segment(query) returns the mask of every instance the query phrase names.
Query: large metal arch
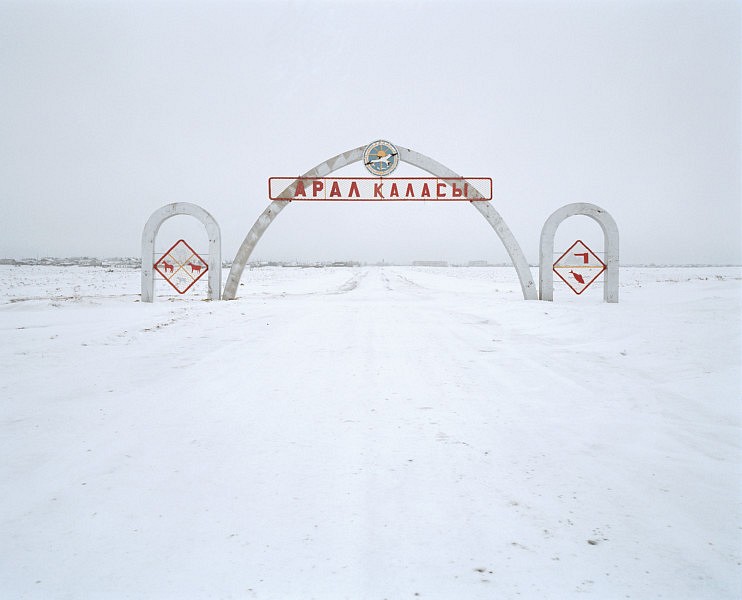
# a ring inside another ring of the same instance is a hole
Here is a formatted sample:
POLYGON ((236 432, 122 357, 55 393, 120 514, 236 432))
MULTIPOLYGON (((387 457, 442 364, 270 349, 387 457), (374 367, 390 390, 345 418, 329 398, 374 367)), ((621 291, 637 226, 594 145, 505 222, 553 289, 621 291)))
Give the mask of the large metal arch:
POLYGON ((221 288, 221 232, 218 224, 211 214, 201 207, 195 204, 184 202, 177 202, 163 206, 155 211, 146 222, 142 236, 142 247, 141 302, 154 302, 154 263, 155 239, 162 224, 167 220, 177 215, 190 215, 199 220, 205 227, 209 240, 208 299, 213 300, 219 300, 221 288))
MULTIPOLYGON (((227 301, 235 298, 239 283, 248 260, 257 243, 267 228, 290 201, 295 191, 296 181, 278 196, 287 200, 274 200, 257 219, 239 248, 229 273, 222 297, 227 301)), ((537 296, 535 284, 527 261, 520 246, 505 222, 489 201, 475 201, 471 203, 483 216, 495 231, 503 243, 517 272, 524 298, 528 300, 536 300, 537 296)), ((395 144, 399 153, 400 160, 413 165, 437 177, 444 178, 461 178, 458 174, 432 159, 419 153, 395 144)), ((331 158, 305 173, 302 177, 324 177, 339 169, 362 159, 365 146, 361 146, 331 158)))
POLYGON ((568 217, 582 215, 590 217, 600 225, 604 235, 604 260, 606 267, 604 289, 604 301, 610 303, 617 303, 619 295, 619 236, 617 224, 610 214, 599 206, 589 203, 572 203, 557 209, 546 221, 542 229, 540 240, 539 273, 539 299, 553 302, 553 266, 554 240, 558 226, 568 217))

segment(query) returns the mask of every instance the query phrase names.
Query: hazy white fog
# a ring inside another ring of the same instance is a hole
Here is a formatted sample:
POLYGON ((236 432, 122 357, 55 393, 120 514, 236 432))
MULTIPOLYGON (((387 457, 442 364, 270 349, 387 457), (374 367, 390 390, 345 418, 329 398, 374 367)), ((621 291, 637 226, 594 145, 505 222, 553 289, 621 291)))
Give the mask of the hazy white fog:
MULTIPOLYGON (((32 2, 0 2, 0 256, 139 255, 142 226, 154 209, 173 201, 196 202, 212 213, 223 228, 223 256, 230 259, 267 202, 267 177, 297 175, 336 154, 381 138, 424 153, 466 176, 489 176, 495 180, 495 203, 531 261, 536 261, 540 229, 548 215, 563 204, 581 201, 600 204, 615 217, 621 232, 621 262, 740 263, 741 13, 739 2, 620 1, 616 2, 32 2)), ((258 246, 254 258, 317 260, 506 260, 502 245, 479 213, 465 204, 397 203, 389 205, 293 204, 283 212, 258 246)), ((560 231, 559 246, 581 237, 600 247, 597 224, 578 218, 560 231)), ((165 224, 161 246, 185 233, 198 242, 201 236, 183 217, 165 224)), ((341 174, 365 174, 358 164, 341 174)), ((419 174, 414 168, 403 165, 397 173, 419 174)))

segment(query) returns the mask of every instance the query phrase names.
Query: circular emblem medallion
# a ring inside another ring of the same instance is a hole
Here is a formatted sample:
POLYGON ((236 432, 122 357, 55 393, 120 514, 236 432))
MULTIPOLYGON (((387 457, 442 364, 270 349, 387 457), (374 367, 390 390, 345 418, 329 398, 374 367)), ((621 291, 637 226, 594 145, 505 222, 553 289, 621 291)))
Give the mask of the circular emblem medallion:
POLYGON ((382 140, 378 140, 368 145, 365 150, 363 156, 364 163, 368 171, 374 175, 381 176, 385 176, 391 174, 395 169, 399 163, 399 158, 397 148, 389 142, 382 140))

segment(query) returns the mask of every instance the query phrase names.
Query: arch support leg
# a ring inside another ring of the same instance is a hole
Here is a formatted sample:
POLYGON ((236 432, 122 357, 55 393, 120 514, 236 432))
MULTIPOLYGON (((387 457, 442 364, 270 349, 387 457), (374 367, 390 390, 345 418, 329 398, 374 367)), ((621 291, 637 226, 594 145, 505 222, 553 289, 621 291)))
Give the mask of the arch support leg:
MULTIPOLYGON (((502 217, 489 201, 475 201, 471 203, 485 218, 497 234, 509 255, 518 275, 524 299, 529 300, 537 300, 537 294, 535 285, 528 263, 520 246, 502 217)), ((417 152, 397 146, 401 159, 439 178, 453 178, 460 179, 460 176, 450 169, 430 158, 417 152)))
POLYGON ((263 234, 276 217, 291 201, 285 200, 274 200, 263 212, 251 228, 239 249, 231 267, 222 297, 223 300, 232 300, 236 297, 237 289, 245 267, 255 247, 263 234))
POLYGON ((485 218, 499 236, 509 255, 518 275, 521 288, 524 299, 529 300, 538 300, 537 296, 536 287, 527 261, 520 246, 510 230, 500 215, 489 202, 471 202, 474 206, 485 218))

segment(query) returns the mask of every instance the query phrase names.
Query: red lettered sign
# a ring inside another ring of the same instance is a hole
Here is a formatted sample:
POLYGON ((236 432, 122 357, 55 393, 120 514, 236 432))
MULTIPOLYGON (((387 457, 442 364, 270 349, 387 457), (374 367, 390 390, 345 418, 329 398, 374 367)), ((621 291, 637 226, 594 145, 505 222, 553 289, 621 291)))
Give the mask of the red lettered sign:
POLYGON ((274 200, 329 201, 485 201, 492 200, 493 188, 492 178, 461 178, 410 177, 406 178, 388 177, 270 177, 269 182, 269 199, 274 200))

